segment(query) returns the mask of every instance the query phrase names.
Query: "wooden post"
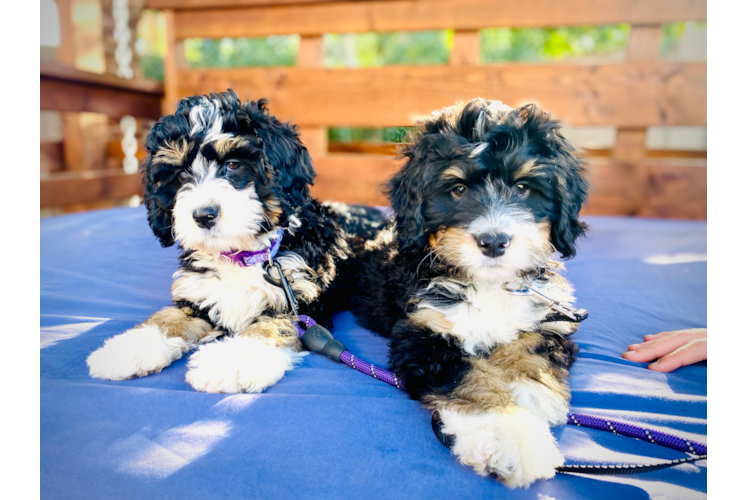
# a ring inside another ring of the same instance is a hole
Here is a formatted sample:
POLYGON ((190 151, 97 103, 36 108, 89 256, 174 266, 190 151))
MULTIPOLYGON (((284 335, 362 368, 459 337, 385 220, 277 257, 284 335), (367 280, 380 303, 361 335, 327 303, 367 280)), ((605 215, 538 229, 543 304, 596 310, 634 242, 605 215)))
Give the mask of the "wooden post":
MULTIPOLYGON (((658 25, 634 25, 631 29, 627 52, 627 60, 632 62, 653 61, 658 59, 662 40, 662 27, 658 25)), ((619 127, 612 154, 613 158, 628 161, 643 160, 646 156, 646 127, 627 128, 619 127)))
POLYGON ((179 99, 178 82, 178 70, 180 66, 180 61, 184 62, 184 47, 183 42, 177 41, 175 30, 175 18, 173 10, 164 10, 166 46, 166 53, 164 63, 164 98, 162 104, 162 114, 166 115, 174 113, 179 99))
MULTIPOLYGON (((297 58, 296 66, 300 68, 322 68, 324 65, 324 49, 323 38, 320 36, 302 36, 300 42, 297 58)), ((309 126, 305 127, 299 127, 300 137, 313 159, 316 160, 327 156, 328 146, 328 131, 326 127, 318 126, 309 126)))
POLYGON ((449 64, 454 66, 465 65, 474 65, 479 64, 480 56, 480 37, 478 31, 466 31, 456 30, 454 34, 454 45, 450 57, 449 64))

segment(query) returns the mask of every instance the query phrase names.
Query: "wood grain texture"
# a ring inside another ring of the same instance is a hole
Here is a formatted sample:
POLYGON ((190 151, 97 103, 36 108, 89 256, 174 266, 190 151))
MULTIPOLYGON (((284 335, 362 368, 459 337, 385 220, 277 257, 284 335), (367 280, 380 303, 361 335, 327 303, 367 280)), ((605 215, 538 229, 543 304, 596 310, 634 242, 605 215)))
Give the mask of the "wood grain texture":
POLYGON ((707 19, 706 0, 568 0, 561 2, 554 0, 464 0, 410 0, 406 1, 359 1, 231 8, 213 7, 205 1, 204 8, 196 9, 197 2, 190 2, 192 8, 175 10, 177 38, 196 37, 252 37, 289 34, 318 35, 326 33, 410 31, 447 29, 472 30, 490 27, 537 27, 565 25, 626 23, 639 24, 659 24, 667 22, 707 19))
POLYGON ((450 55, 449 64, 454 66, 475 65, 479 64, 480 60, 480 37, 479 32, 475 30, 469 31, 455 31, 453 39, 453 47, 450 55))
POLYGON ((103 200, 128 198, 136 194, 143 195, 143 186, 140 174, 126 174, 123 170, 105 171, 95 171, 75 172, 52 174, 42 177, 40 187, 40 202, 41 208, 54 207, 79 203, 88 203, 103 200))
POLYGON ((375 127, 412 125, 415 120, 428 115, 434 110, 477 97, 501 100, 512 107, 532 102, 572 125, 612 125, 630 127, 654 125, 706 125, 706 63, 679 63, 657 62, 597 65, 531 64, 468 66, 433 66, 423 67, 395 66, 379 68, 334 70, 289 68, 241 68, 183 71, 178 73, 179 97, 233 88, 242 99, 269 98, 270 111, 281 119, 304 125, 375 127))
POLYGON ((742 61, 707 62, 709 77, 709 88, 707 93, 708 121, 709 126, 734 127, 748 125, 748 62, 742 61))
POLYGON ((41 62, 40 67, 40 109, 72 112, 96 112, 103 113, 115 118, 130 114, 136 116, 156 119, 160 117, 159 103, 163 92, 163 86, 158 82, 151 80, 125 80, 112 75, 98 74, 51 62, 41 62))

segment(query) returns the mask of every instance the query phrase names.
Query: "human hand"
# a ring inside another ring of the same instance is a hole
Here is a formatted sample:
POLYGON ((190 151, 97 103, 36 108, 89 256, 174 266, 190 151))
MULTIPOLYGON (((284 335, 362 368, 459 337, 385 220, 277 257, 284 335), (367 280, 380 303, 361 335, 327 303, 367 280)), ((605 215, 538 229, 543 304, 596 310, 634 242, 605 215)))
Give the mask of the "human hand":
POLYGON ((645 336, 643 343, 630 345, 627 352, 622 355, 627 360, 638 362, 647 362, 657 359, 655 363, 649 364, 648 369, 660 372, 670 372, 680 367, 692 364, 707 359, 707 328, 702 328, 689 329, 663 332, 658 334, 645 336))

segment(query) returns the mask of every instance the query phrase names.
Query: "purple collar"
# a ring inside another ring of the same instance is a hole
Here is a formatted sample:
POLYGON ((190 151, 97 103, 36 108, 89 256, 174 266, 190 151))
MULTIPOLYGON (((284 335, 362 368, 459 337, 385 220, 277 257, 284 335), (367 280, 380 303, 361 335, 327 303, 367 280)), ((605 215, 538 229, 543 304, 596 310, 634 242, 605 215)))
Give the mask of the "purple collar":
POLYGON ((249 267, 253 265, 271 260, 278 253, 283 235, 283 228, 279 228, 278 238, 272 241, 270 247, 264 250, 251 252, 250 251, 230 252, 222 252, 223 255, 231 259, 235 263, 244 267, 249 267))

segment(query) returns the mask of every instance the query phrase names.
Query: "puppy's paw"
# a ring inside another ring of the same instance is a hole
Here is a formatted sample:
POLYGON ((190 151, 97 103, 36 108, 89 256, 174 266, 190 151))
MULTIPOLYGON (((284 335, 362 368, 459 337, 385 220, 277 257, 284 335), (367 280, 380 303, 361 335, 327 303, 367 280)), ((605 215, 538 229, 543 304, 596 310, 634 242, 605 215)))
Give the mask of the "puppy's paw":
POLYGON ((443 432, 454 435, 455 439, 452 451, 458 458, 460 462, 473 468, 481 475, 496 474, 509 488, 527 487, 536 480, 555 477, 555 467, 563 465, 564 461, 547 424, 534 415, 521 408, 513 408, 504 413, 490 412, 479 414, 462 414, 449 410, 443 410, 440 415, 444 423, 443 432))
POLYGON ((186 380, 194 389, 203 392, 226 393, 238 393, 243 392, 258 393, 280 380, 286 371, 292 369, 308 352, 297 352, 293 349, 276 347, 272 340, 240 336, 231 337, 201 346, 189 359, 186 380))
POLYGON ((154 325, 142 325, 107 340, 102 347, 92 353, 87 360, 90 375, 95 378, 114 380, 123 380, 159 372, 181 356, 192 347, 190 343, 179 337, 168 338, 154 325))
POLYGON ((567 423, 567 417, 570 407, 566 394, 560 389, 555 391, 545 385, 532 380, 512 382, 511 387, 512 392, 518 405, 524 408, 543 420, 552 427, 567 423))

